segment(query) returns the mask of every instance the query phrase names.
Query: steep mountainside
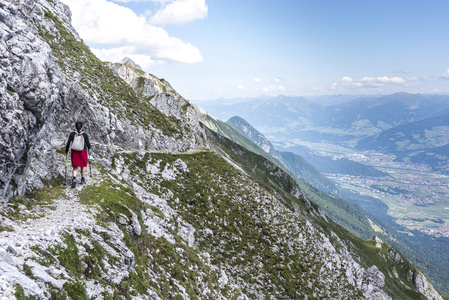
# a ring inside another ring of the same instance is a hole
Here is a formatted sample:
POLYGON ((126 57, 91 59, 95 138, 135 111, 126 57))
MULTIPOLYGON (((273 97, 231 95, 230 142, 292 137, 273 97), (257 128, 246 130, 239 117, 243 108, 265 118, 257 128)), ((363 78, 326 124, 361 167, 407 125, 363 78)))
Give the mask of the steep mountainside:
MULTIPOLYGON (((407 235, 402 234, 403 228, 394 222, 392 218, 387 215, 388 206, 379 200, 374 198, 352 194, 342 190, 345 201, 334 195, 327 194, 308 183, 293 176, 300 187, 305 196, 319 205, 327 216, 331 218, 351 232, 360 237, 369 238, 376 234, 404 251, 425 269, 432 277, 441 288, 445 289, 446 276, 444 275, 447 269, 441 262, 433 261, 426 256, 426 252, 429 253, 430 249, 426 247, 427 243, 433 243, 421 233, 419 239, 423 242, 418 244, 416 240, 409 240, 407 235)), ((256 149, 256 144, 250 145, 248 140, 239 136, 226 124, 210 116, 206 112, 201 112, 201 119, 206 121, 207 126, 222 135, 234 139, 238 143, 248 149, 256 149)), ((259 147, 258 151, 250 150, 260 154, 270 160, 269 155, 259 147)), ((442 254, 433 256, 445 260, 442 255, 446 251, 442 250, 442 254)), ((440 243, 439 248, 444 249, 443 243, 440 243)), ((276 164, 279 160, 271 160, 276 164)), ((277 165, 283 168, 283 165, 277 165)), ((247 127, 251 126, 247 123, 247 127)))
MULTIPOLYGON (((241 143, 241 139, 235 139, 235 135, 226 134, 229 130, 225 132, 215 130, 216 132, 233 140, 248 149, 269 159, 271 155, 278 159, 274 160, 282 163, 280 167, 285 167, 287 171, 292 173, 294 178, 304 193, 305 196, 320 206, 325 214, 354 234, 363 238, 370 238, 376 234, 373 221, 369 220, 366 215, 367 211, 372 212, 372 209, 365 210, 358 205, 356 200, 345 197, 346 201, 340 197, 347 194, 339 191, 334 183, 329 180, 319 180, 323 176, 314 168, 307 163, 302 157, 291 152, 279 151, 275 149, 265 136, 264 136, 243 119, 239 117, 234 117, 227 121, 243 134, 252 139, 254 143, 262 142, 262 145, 270 145, 264 148, 270 149, 271 154, 265 153, 261 150, 257 151, 251 150, 255 148, 248 143, 241 143), (329 182, 326 186, 322 183, 329 182), (311 172, 312 176, 308 176, 311 172)), ((221 121, 214 119, 214 122, 210 121, 205 124, 211 128, 217 128, 221 121)), ((376 203, 378 207, 380 203, 376 203)), ((385 213, 388 208, 386 206, 385 213)))
POLYGON ((232 126, 245 136, 246 136, 260 147, 266 152, 272 154, 276 151, 275 147, 272 144, 268 139, 251 125, 247 121, 242 118, 238 116, 233 116, 225 122, 232 126))
POLYGON ((70 10, 58 1, 0 0, 0 118, 2 122, 0 130, 0 187, 3 192, 0 220, 0 295, 7 299, 204 299, 293 299, 316 298, 347 299, 442 299, 417 268, 396 250, 380 240, 365 241, 357 238, 327 218, 318 207, 307 199, 291 176, 275 164, 201 125, 195 109, 166 82, 144 72, 128 61, 118 64, 105 64, 95 57, 70 25, 70 10), (93 143, 93 176, 88 178, 88 184, 70 190, 63 185, 66 156, 62 148, 74 121, 83 120, 93 143))
MULTIPOLYGON (((1 26, 0 52, 2 56, 1 81, 2 96, 1 117, 0 163, 17 162, 0 169, 0 176, 3 200, 9 199, 14 193, 14 185, 20 196, 24 194, 26 186, 43 187, 42 178, 51 179, 57 171, 55 152, 63 143, 76 120, 86 121, 86 130, 91 134, 93 141, 99 144, 104 155, 110 159, 111 151, 116 145, 134 149, 148 149, 172 151, 183 151, 202 144, 203 138, 195 115, 191 116, 188 109, 185 114, 166 115, 147 102, 145 98, 139 97, 135 91, 92 54, 87 46, 83 44, 70 24, 70 15, 68 7, 58 2, 44 1, 39 5, 33 5, 25 1, 17 1, 18 7, 12 5, 8 2, 3 2, 4 17, 1 26), (33 172, 28 172, 32 164, 43 161, 47 162, 33 167, 33 172)), ((168 94, 164 94, 160 97, 173 98, 168 94)))

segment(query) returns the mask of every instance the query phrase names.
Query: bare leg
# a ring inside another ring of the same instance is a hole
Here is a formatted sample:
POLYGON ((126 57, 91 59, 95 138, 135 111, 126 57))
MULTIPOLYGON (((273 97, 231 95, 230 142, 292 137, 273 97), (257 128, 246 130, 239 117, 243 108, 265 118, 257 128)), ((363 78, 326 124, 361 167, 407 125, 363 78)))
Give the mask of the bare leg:
POLYGON ((71 188, 75 188, 76 186, 76 179, 77 171, 77 167, 73 167, 72 175, 73 175, 71 186, 71 188))
POLYGON ((86 167, 81 167, 81 175, 83 179, 85 176, 86 171, 86 167))

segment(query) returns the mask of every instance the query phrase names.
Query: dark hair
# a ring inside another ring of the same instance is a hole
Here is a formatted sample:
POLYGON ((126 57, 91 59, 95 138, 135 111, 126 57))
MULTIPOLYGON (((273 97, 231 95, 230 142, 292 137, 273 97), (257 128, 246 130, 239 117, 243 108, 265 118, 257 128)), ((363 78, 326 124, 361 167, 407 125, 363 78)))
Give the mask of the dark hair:
POLYGON ((83 127, 83 123, 81 122, 77 122, 76 121, 75 126, 78 132, 82 132, 81 131, 83 127))

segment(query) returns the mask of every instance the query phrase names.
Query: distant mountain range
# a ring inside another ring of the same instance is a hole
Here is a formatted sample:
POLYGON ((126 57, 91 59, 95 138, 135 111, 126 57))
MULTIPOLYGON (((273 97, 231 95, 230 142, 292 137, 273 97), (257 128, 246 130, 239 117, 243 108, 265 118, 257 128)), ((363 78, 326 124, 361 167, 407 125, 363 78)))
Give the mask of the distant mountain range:
POLYGON ((386 130, 378 134, 363 139, 358 142, 355 149, 366 150, 376 150, 400 155, 401 153, 406 152, 413 151, 442 146, 449 143, 449 114, 445 114, 440 116, 429 118, 399 126, 386 130))
MULTIPOLYGON (((439 148, 449 143, 449 95, 431 95, 400 93, 383 96, 368 96, 360 97, 347 101, 350 97, 336 97, 336 105, 329 105, 333 99, 329 97, 322 98, 310 98, 327 105, 321 105, 303 97, 292 97, 280 96, 273 98, 253 99, 243 102, 228 100, 224 103, 215 101, 202 103, 202 107, 215 116, 222 120, 226 120, 236 115, 240 116, 270 139, 277 142, 298 140, 304 142, 327 142, 352 147, 358 150, 371 150, 394 154, 401 160, 408 157, 409 161, 426 163, 437 170, 443 170, 444 160, 444 148, 439 148), (427 151, 428 156, 419 154, 427 151)), ((287 148, 302 156, 319 171, 325 173, 358 174, 364 174, 368 176, 382 176, 385 174, 375 174, 365 168, 346 160, 335 161, 330 158, 315 155, 306 148, 297 146, 287 148)))
POLYGON ((232 117, 237 115, 246 120, 255 127, 270 125, 271 127, 282 128, 286 127, 291 128, 304 128, 305 125, 313 124, 312 120, 315 118, 316 113, 323 110, 321 106, 303 97, 293 97, 279 96, 275 98, 265 99, 256 99, 254 100, 229 104, 216 101, 202 103, 200 106, 214 116, 224 121, 232 117))
MULTIPOLYGON (((233 116, 238 115, 257 128, 266 128, 268 123, 271 130, 286 134, 302 130, 309 130, 318 127, 330 126, 335 128, 352 129, 369 128, 377 130, 378 132, 408 123, 449 113, 449 95, 430 95, 398 93, 392 95, 380 96, 372 96, 360 97, 350 101, 333 105, 323 106, 303 97, 292 97, 280 96, 268 99, 257 99, 243 102, 223 101, 202 102, 201 107, 214 116, 222 120, 226 120, 233 116)), ((325 103, 329 104, 329 100, 325 103)))
POLYGON ((365 120, 373 126, 383 130, 392 127, 448 113, 449 107, 449 96, 439 95, 428 95, 401 93, 391 94, 391 95, 371 97, 361 97, 349 102, 338 105, 327 107, 317 122, 320 126, 327 125, 347 128, 353 124, 365 120))

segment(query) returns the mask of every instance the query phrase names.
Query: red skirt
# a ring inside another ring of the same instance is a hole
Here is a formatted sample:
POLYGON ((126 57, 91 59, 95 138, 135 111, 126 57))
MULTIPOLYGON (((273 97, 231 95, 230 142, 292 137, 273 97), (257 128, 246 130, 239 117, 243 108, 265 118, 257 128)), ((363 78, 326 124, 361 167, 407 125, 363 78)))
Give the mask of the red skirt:
POLYGON ((72 167, 87 167, 88 160, 87 149, 85 149, 81 151, 71 150, 71 155, 72 167))

